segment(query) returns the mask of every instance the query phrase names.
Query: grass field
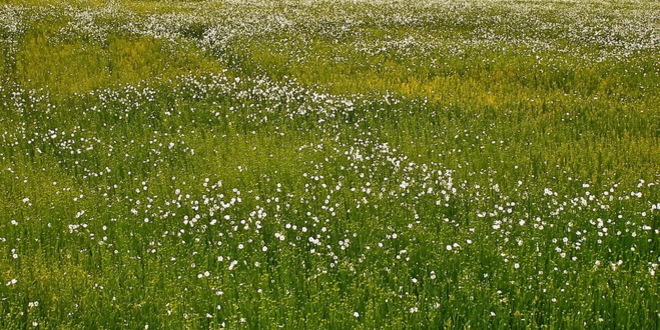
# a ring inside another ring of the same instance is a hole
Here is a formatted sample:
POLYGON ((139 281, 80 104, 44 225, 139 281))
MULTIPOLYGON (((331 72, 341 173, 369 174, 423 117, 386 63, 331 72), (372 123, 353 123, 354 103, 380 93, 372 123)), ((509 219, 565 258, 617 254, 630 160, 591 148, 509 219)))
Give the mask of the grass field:
POLYGON ((660 183, 660 4, 656 1, 375 1, 130 1, 0 0, 0 329, 277 328, 299 329, 506 328, 658 329, 660 304, 658 288, 660 183))

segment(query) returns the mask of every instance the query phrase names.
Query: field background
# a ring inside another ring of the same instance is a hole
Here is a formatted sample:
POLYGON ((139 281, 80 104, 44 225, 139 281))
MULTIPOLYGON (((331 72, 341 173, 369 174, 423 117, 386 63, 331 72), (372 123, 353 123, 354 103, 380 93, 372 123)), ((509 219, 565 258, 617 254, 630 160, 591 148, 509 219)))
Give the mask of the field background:
POLYGON ((657 329, 660 314, 658 291, 660 179, 660 40, 657 1, 112 1, 0 0, 0 328, 278 328, 606 328, 657 329))

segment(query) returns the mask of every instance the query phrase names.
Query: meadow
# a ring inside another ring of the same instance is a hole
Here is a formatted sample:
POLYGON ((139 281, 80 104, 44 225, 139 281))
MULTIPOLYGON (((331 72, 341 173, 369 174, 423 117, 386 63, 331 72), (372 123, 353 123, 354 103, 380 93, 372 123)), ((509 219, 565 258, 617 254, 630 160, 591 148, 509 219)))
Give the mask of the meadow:
POLYGON ((391 329, 415 328, 534 329, 657 329, 660 319, 658 288, 660 183, 660 4, 656 1, 373 0, 115 1, 0 0, 0 329, 180 329, 184 328, 391 329))

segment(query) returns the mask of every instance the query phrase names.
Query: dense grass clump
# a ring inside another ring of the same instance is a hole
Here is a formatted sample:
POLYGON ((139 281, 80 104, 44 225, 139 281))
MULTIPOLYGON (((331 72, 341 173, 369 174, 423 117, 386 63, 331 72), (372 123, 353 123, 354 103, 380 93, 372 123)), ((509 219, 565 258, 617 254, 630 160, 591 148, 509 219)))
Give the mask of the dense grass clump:
POLYGON ((656 329, 658 324, 658 225, 660 159, 658 2, 648 1, 295 1, 6 1, 0 7, 0 328, 334 328, 609 328, 656 329))

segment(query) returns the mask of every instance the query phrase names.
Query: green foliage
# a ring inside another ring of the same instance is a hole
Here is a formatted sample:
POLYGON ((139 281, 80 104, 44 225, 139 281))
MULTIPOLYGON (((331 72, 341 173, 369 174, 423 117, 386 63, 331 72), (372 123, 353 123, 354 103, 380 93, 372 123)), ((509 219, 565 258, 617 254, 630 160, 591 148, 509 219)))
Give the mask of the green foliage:
POLYGON ((658 46, 655 2, 553 2, 471 1, 460 3, 424 1, 344 2, 261 1, 241 3, 220 1, 33 1, 4 1, 0 13, 0 328, 269 328, 614 328, 649 329, 657 327, 658 215, 658 46))

